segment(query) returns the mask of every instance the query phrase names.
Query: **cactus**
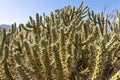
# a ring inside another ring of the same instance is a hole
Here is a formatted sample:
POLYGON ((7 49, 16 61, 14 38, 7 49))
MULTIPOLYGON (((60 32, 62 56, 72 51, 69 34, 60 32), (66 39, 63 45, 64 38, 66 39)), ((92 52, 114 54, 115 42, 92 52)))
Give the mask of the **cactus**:
POLYGON ((102 39, 100 43, 100 46, 99 51, 96 57, 96 62, 95 69, 93 75, 92 80, 101 80, 102 78, 102 73, 103 69, 102 71, 104 62, 103 58, 104 56, 103 55, 105 51, 105 49, 104 40, 102 39))
POLYGON ((9 50, 7 46, 5 46, 4 50, 3 54, 4 52, 4 57, 3 55, 4 59, 2 63, 4 64, 4 68, 7 79, 9 79, 13 80, 13 77, 12 77, 8 67, 7 57, 8 59, 9 50))
POLYGON ((14 53, 15 60, 16 64, 16 68, 19 72, 23 80, 29 80, 28 76, 26 74, 22 68, 20 58, 18 51, 17 53, 14 53))
POLYGON ((26 76, 28 75, 25 75, 24 69, 23 71, 21 65, 16 65, 17 70, 20 72, 20 76, 21 75, 23 80, 31 80, 26 76))
POLYGON ((111 80, 119 80, 120 78, 120 71, 116 72, 112 77, 112 78, 109 79, 111 80))
POLYGON ((6 31, 7 30, 3 29, 3 37, 1 45, 1 49, 0 47, 1 50, 0 55, 3 54, 3 48, 5 43, 6 35, 6 31))
POLYGON ((63 75, 63 70, 60 58, 58 50, 58 48, 55 44, 53 47, 53 49, 54 55, 57 68, 57 70, 58 80, 64 80, 63 75))
POLYGON ((8 64, 5 60, 4 64, 4 68, 6 76, 7 79, 14 80, 9 70, 8 64))
POLYGON ((52 80, 51 72, 51 68, 49 60, 48 53, 46 49, 43 49, 43 55, 44 59, 42 60, 44 60, 44 64, 46 69, 46 80, 52 80))
POLYGON ((3 64, 7 59, 9 55, 9 50, 7 46, 5 46, 3 52, 2 61, 1 59, 0 64, 3 64))
POLYGON ((19 24, 19 27, 17 28, 15 23, 11 25, 11 28, 7 29, 0 30, 0 80, 4 80, 8 79, 13 80, 19 79, 26 80, 119 80, 119 61, 120 37, 119 33, 120 27, 119 29, 120 24, 119 22, 120 18, 120 14, 117 10, 116 13, 116 20, 113 22, 109 19, 107 14, 103 14, 103 12, 99 13, 100 14, 95 14, 95 12, 90 10, 91 9, 87 6, 83 7, 84 0, 77 9, 73 5, 73 7, 69 5, 70 6, 60 9, 54 11, 56 12, 51 12, 50 16, 46 16, 44 12, 43 15, 38 15, 40 14, 36 13, 36 17, 34 20, 30 15, 29 19, 31 19, 25 24, 19 24))

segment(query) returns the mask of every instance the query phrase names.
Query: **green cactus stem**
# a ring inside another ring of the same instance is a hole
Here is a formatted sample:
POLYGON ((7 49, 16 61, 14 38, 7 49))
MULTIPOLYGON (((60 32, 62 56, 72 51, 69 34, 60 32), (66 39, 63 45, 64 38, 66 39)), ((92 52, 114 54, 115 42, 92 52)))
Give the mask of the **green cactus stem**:
POLYGON ((54 44, 53 49, 55 59, 56 67, 57 65, 57 70, 58 80, 64 80, 63 75, 63 70, 60 58, 59 54, 59 50, 57 46, 55 45, 54 44))
POLYGON ((21 65, 17 64, 16 63, 16 68, 19 72, 22 78, 22 80, 30 80, 26 74, 25 74, 24 70, 23 70, 21 65))
POLYGON ((51 72, 51 68, 50 64, 49 60, 50 62, 48 55, 48 53, 46 49, 43 49, 43 57, 44 63, 46 70, 46 80, 52 80, 51 72))
POLYGON ((9 54, 9 50, 7 46, 5 46, 3 52, 2 61, 1 59, 0 64, 3 64, 7 59, 9 54))
POLYGON ((110 79, 111 80, 120 80, 120 71, 119 71, 115 73, 110 79))
POLYGON ((6 76, 7 79, 10 80, 14 80, 9 70, 8 64, 5 60, 4 64, 4 68, 6 76))

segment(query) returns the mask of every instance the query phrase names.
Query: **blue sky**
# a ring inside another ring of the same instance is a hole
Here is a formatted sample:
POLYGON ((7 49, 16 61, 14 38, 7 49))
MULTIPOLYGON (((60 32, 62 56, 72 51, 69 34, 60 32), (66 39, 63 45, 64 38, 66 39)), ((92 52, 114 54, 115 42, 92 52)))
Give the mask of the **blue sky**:
MULTIPOLYGON (((35 18, 35 14, 37 13, 42 14, 43 12, 47 14, 47 15, 51 13, 50 12, 55 10, 58 9, 63 8, 65 6, 70 5, 78 7, 82 0, 0 0, 0 24, 11 24, 15 22, 18 24, 21 23, 25 23, 29 20, 29 16, 33 16, 31 17, 35 18)), ((84 0, 84 5, 88 5, 91 9, 92 10, 93 10, 98 13, 99 12, 103 11, 105 6, 108 6, 106 12, 109 13, 116 9, 120 10, 120 0, 84 0)))

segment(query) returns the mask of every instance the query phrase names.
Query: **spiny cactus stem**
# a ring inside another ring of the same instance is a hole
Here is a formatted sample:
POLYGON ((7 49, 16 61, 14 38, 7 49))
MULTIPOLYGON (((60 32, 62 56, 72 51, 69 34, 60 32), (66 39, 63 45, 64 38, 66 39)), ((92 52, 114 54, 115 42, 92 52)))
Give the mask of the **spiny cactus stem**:
POLYGON ((4 68, 6 76, 7 79, 10 80, 14 80, 10 72, 8 66, 8 64, 5 60, 4 64, 4 68))
POLYGON ((60 58, 59 54, 58 49, 55 44, 53 47, 53 48, 55 60, 58 72, 57 71, 58 76, 58 80, 64 80, 63 77, 63 70, 60 58))
POLYGON ((22 66, 18 64, 16 64, 16 67, 20 74, 23 80, 30 80, 22 68, 22 66))

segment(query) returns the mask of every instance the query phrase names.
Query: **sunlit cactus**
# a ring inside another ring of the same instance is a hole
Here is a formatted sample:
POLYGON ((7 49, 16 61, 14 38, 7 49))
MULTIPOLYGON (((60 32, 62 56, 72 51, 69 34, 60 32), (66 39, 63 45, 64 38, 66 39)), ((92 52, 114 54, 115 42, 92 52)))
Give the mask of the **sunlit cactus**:
POLYGON ((119 80, 120 78, 120 71, 119 71, 115 73, 110 80, 119 80))
POLYGON ((16 79, 23 80, 119 80, 120 78, 120 71, 119 73, 120 67, 120 56, 119 52, 120 46, 120 14, 117 10, 116 13, 116 20, 112 22, 111 21, 108 17, 108 15, 103 14, 103 11, 99 14, 95 14, 95 12, 90 10, 91 9, 87 6, 83 6, 84 1, 82 1, 82 2, 78 8, 73 7, 69 5, 70 6, 60 9, 54 11, 56 12, 51 12, 50 16, 46 16, 44 12, 43 15, 39 15, 39 13, 36 13, 36 17, 35 19, 30 16, 29 18, 30 20, 25 24, 19 24, 18 28, 15 23, 11 25, 11 28, 7 29, 0 30, 0 65, 0 80, 18 80, 16 79))

